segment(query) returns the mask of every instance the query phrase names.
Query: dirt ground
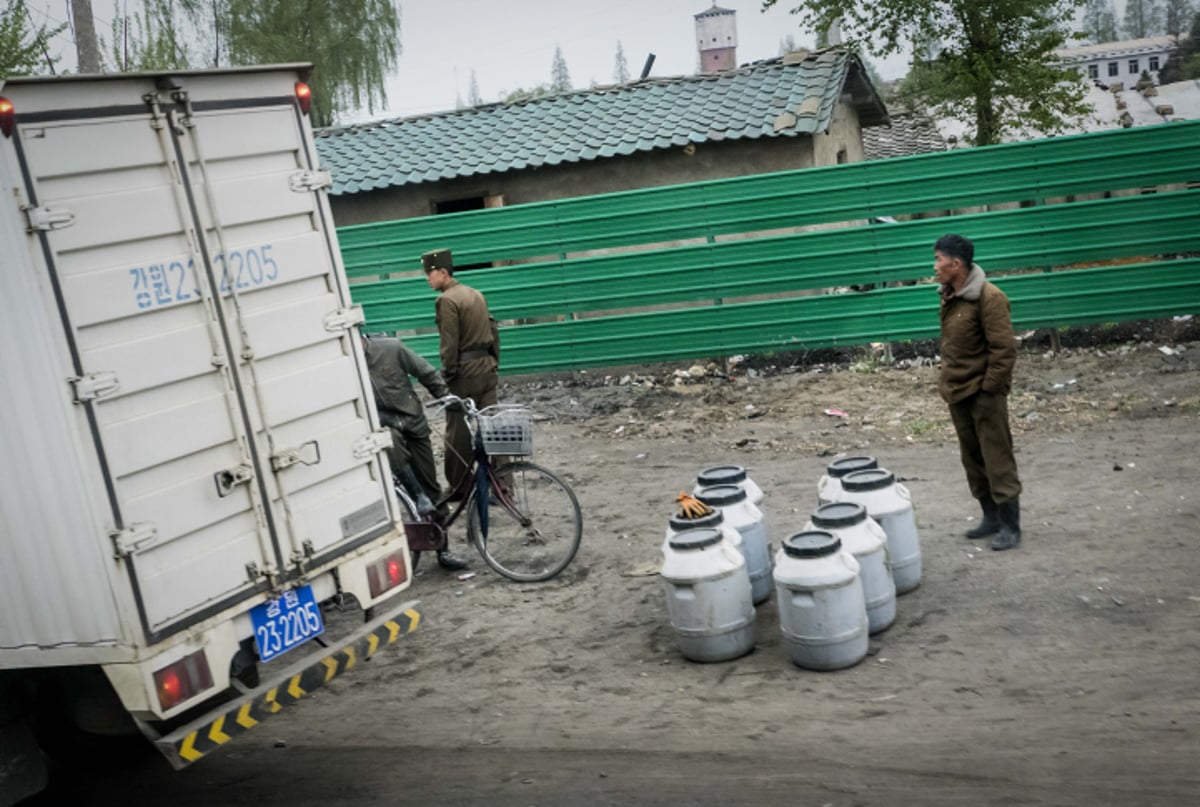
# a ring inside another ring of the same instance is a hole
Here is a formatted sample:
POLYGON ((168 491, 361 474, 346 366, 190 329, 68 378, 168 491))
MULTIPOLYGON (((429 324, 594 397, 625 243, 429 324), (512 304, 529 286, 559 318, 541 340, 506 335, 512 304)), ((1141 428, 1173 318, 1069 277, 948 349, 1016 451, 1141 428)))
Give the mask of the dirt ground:
POLYGON ((996 553, 961 536, 977 513, 968 496, 948 415, 936 395, 934 360, 912 355, 886 367, 874 351, 857 352, 846 363, 793 365, 782 357, 683 375, 689 364, 506 379, 500 399, 527 401, 539 414, 536 460, 569 478, 585 510, 585 537, 577 559, 559 579, 535 586, 506 583, 472 555, 470 580, 424 564, 412 588, 426 615, 419 632, 297 708, 181 774, 193 803, 340 803, 315 769, 330 761, 321 748, 386 753, 398 761, 386 780, 359 782, 355 804, 932 804, 1195 805, 1200 785, 1200 342, 1165 340, 1160 332, 1145 339, 1047 352, 1034 334, 1021 352, 1010 406, 1021 474, 1024 541, 1017 551, 996 553), (872 640, 868 659, 848 670, 821 674, 794 667, 781 646, 775 598, 757 607, 755 651, 739 660, 706 665, 687 662, 675 647, 660 579, 653 573, 673 499, 707 465, 739 462, 762 487, 774 545, 801 526, 816 502, 816 483, 830 459, 850 452, 872 454, 902 479, 914 497, 924 561, 922 585, 899 599, 897 622, 872 640), (280 791, 266 787, 267 769, 287 765, 298 786, 280 791))

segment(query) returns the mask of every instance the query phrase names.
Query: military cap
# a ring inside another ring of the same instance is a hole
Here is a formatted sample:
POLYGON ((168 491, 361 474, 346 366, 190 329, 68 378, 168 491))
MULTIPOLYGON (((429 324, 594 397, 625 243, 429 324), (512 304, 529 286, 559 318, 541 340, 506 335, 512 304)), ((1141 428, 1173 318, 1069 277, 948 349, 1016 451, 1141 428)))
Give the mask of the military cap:
POLYGON ((437 249, 422 254, 421 258, 424 271, 427 273, 437 269, 453 270, 452 254, 450 249, 437 249))

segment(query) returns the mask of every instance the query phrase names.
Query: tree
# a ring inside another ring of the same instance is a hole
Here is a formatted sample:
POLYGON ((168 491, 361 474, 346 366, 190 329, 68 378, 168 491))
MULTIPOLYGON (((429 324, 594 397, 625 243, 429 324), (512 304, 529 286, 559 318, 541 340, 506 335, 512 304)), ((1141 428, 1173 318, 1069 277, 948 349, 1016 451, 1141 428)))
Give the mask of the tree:
POLYGON ((1195 13, 1195 9, 1191 0, 1165 0, 1165 30, 1167 34, 1175 38, 1176 43, 1179 44, 1180 37, 1188 28, 1195 13))
POLYGON ((795 38, 792 34, 789 34, 780 40, 779 55, 782 56, 794 51, 798 49, 795 38))
POLYGON ((313 123, 318 126, 330 125, 340 113, 365 106, 370 112, 386 104, 385 79, 395 69, 400 51, 400 12, 392 0, 307 0, 303 4, 291 0, 221 0, 225 11, 214 16, 225 21, 217 27, 225 32, 230 63, 236 65, 309 61, 313 63, 313 123))
POLYGON ((1165 84, 1188 80, 1200 79, 1200 13, 1196 13, 1191 20, 1190 36, 1179 40, 1177 48, 1168 59, 1159 73, 1159 82, 1165 84))
POLYGON ((471 107, 478 107, 482 102, 479 86, 475 69, 473 67, 470 71, 469 93, 468 102, 471 107))
POLYGON ((558 93, 567 92, 572 89, 572 85, 568 69, 560 47, 556 45, 552 67, 550 87, 552 92, 558 93))
POLYGON ((1096 44, 1117 41, 1119 37, 1117 27, 1115 7, 1112 0, 1087 0, 1084 8, 1083 23, 1083 32, 1091 43, 1096 44))
POLYGON ((115 17, 111 24, 112 41, 109 52, 118 71, 143 71, 167 69, 185 69, 191 66, 187 46, 176 24, 176 9, 174 0, 142 0, 142 11, 129 16, 127 3, 117 7, 120 15, 115 17))
POLYGON ((50 39, 65 29, 65 24, 52 29, 43 25, 35 27, 29 13, 25 0, 8 0, 0 13, 0 77, 35 74, 43 67, 52 73, 55 59, 50 58, 47 45, 50 39))
MULTIPOLYGON (((1000 142, 1004 134, 1026 125, 1049 134, 1062 130, 1089 111, 1084 99, 1086 89, 1071 71, 1056 64, 1053 53, 1064 46, 1068 36, 1067 23, 1084 0, 876 0, 867 4, 851 0, 804 0, 792 10, 807 30, 826 31, 838 20, 844 33, 863 43, 872 55, 885 56, 902 51, 909 42, 921 40, 942 44, 935 58, 915 63, 902 89, 909 101, 939 108, 946 114, 974 125, 973 143, 983 145, 1000 142)), ((763 0, 763 8, 774 6, 777 0, 763 0)))
POLYGON ((501 90, 501 102, 505 104, 519 103, 542 98, 555 94, 556 90, 549 84, 541 84, 529 89, 518 88, 510 92, 501 90))
POLYGON ((1156 35, 1162 32, 1165 25, 1163 8, 1159 0, 1126 0, 1123 28, 1127 39, 1138 39, 1156 35))
POLYGON ((630 76, 626 59, 623 49, 622 43, 618 40, 615 60, 613 77, 615 83, 622 84, 629 81, 630 76))
POLYGON ((100 48, 94 25, 92 9, 90 0, 70 0, 71 15, 74 22, 78 69, 80 73, 95 73, 100 72, 100 48))

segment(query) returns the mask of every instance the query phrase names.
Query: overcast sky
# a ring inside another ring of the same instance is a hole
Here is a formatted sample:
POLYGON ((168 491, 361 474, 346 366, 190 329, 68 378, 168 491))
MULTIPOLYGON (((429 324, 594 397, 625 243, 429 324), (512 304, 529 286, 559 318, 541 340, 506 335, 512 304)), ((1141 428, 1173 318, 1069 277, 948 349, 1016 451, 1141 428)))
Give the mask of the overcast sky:
MULTIPOLYGON (((350 116, 353 121, 415 115, 453 109, 458 98, 468 99, 473 68, 483 101, 498 101, 503 93, 549 82, 555 47, 561 47, 574 87, 612 83, 617 43, 621 42, 631 76, 639 75, 649 52, 656 55, 651 76, 691 75, 698 68, 694 15, 712 6, 712 0, 401 0, 401 54, 396 73, 388 80, 386 107, 350 116)), ((795 3, 783 0, 764 14, 759 0, 721 0, 717 5, 737 12, 738 63, 778 56, 781 41, 791 34, 798 46, 813 46, 816 36, 799 28, 797 18, 787 12, 795 3)), ((30 10, 53 25, 68 20, 70 0, 29 0, 30 10)), ((93 0, 97 32, 108 38, 116 6, 115 0, 93 0)), ((75 69, 74 45, 69 31, 56 39, 51 55, 61 56, 60 68, 75 69)), ((907 71, 907 54, 872 63, 885 79, 898 78, 907 71)), ((132 0, 127 7, 140 10, 141 0, 132 0)))

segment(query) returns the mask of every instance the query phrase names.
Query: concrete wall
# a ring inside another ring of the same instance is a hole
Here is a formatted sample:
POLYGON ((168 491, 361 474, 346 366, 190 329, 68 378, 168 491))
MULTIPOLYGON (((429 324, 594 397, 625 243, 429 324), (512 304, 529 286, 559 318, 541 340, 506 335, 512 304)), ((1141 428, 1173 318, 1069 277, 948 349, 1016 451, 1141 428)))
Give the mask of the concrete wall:
POLYGON ((747 175, 836 164, 843 149, 847 163, 864 160, 862 139, 856 112, 844 103, 838 103, 828 134, 703 143, 620 157, 407 186, 392 189, 330 197, 335 223, 340 226, 431 215, 436 203, 472 197, 502 196, 504 205, 510 205, 747 175))

